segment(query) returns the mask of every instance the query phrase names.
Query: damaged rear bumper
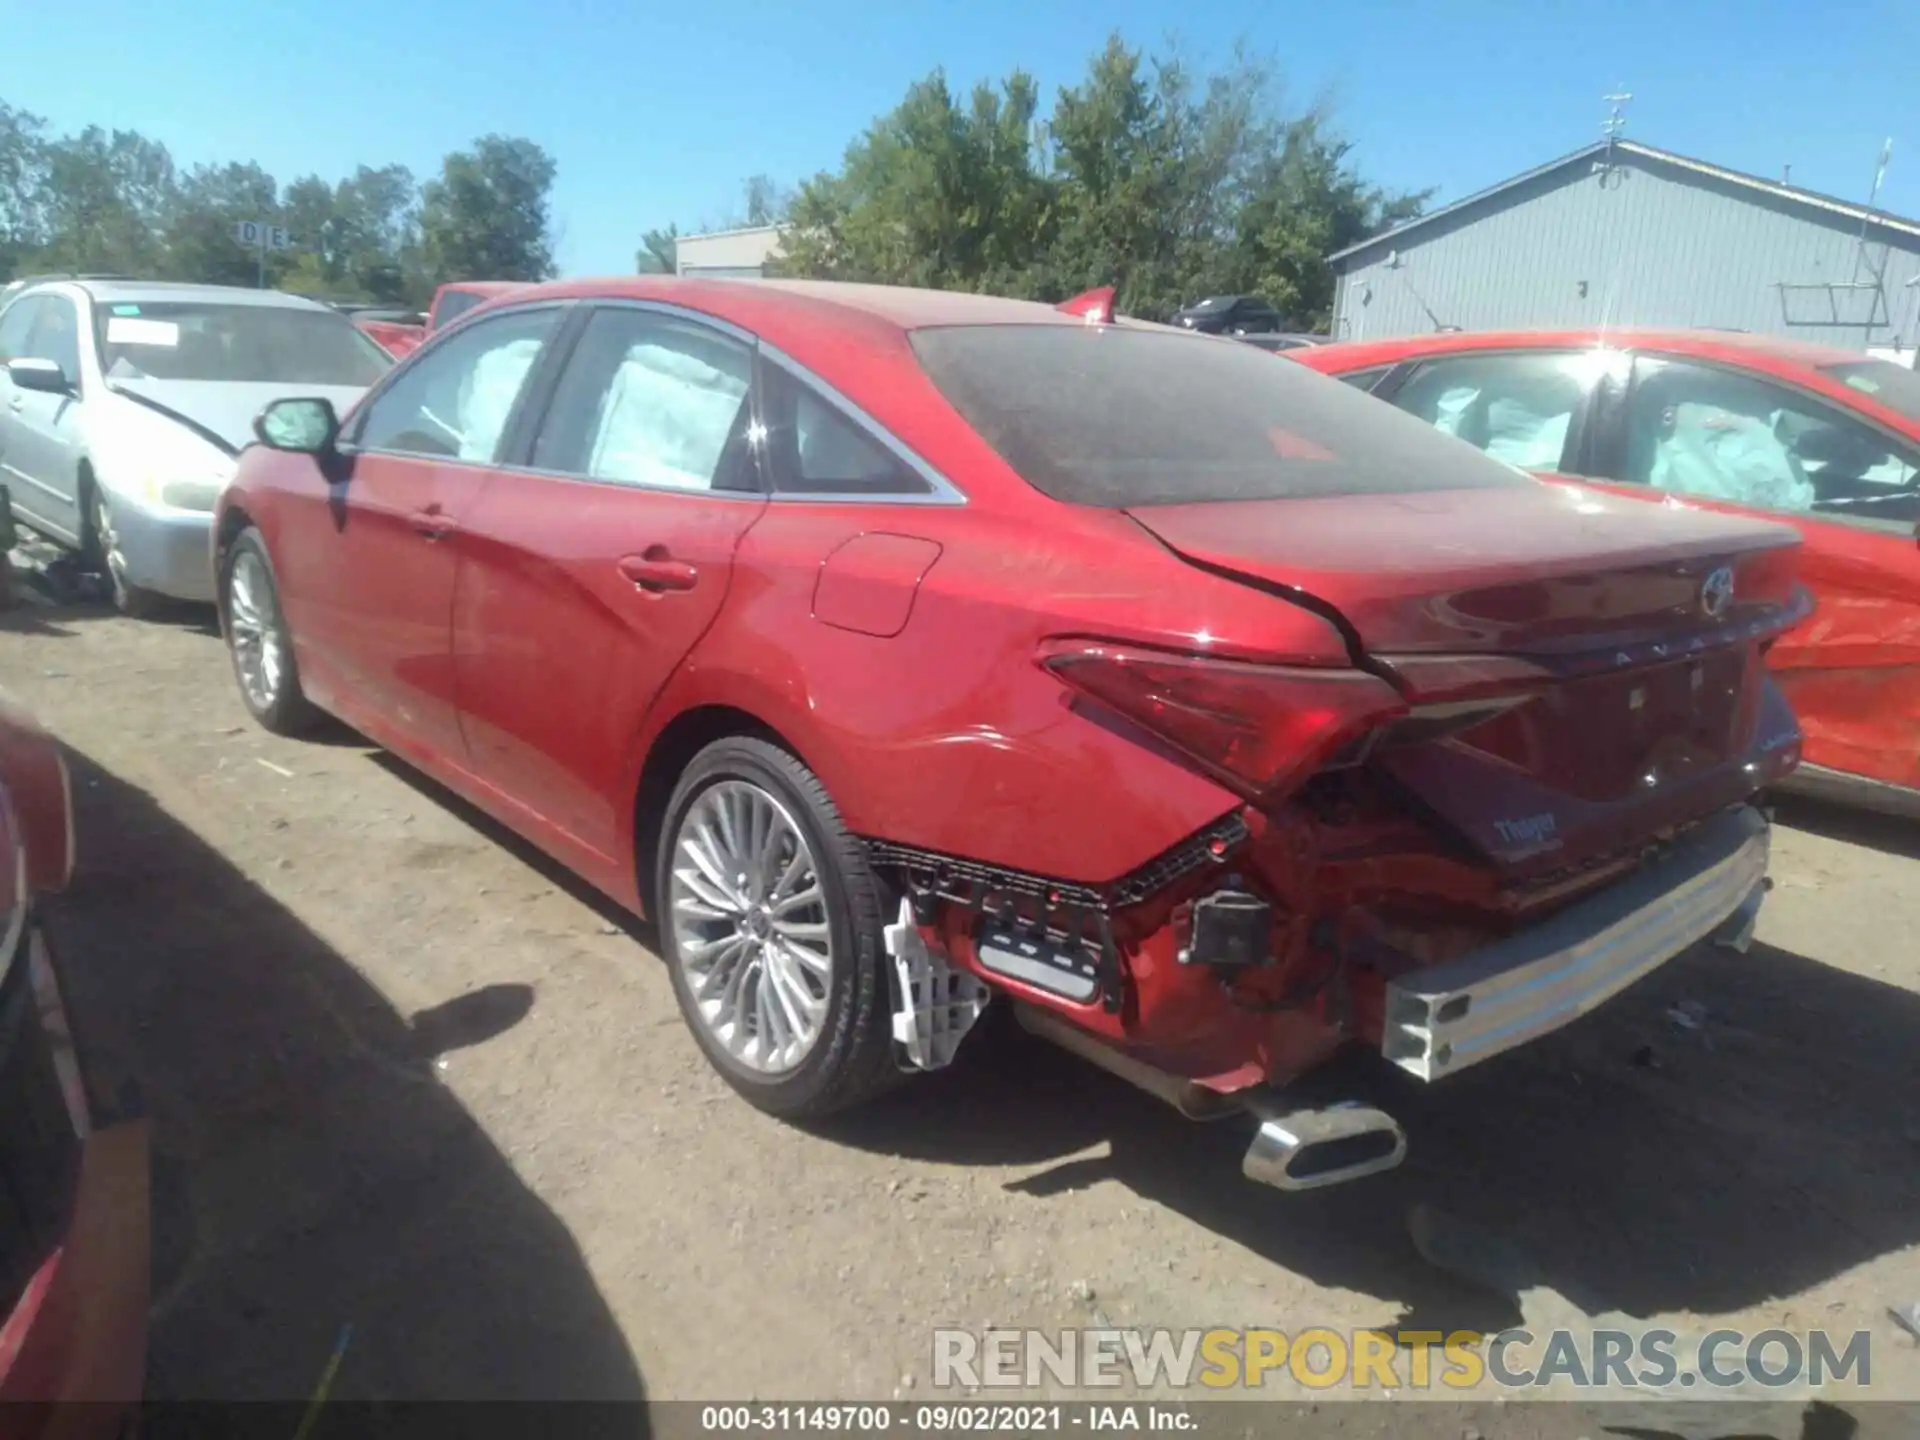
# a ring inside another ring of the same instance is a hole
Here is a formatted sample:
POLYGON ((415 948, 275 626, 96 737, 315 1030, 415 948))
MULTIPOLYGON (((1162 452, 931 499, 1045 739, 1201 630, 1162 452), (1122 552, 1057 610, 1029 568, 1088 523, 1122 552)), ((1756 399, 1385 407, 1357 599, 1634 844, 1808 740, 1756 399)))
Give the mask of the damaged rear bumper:
POLYGON ((1769 823, 1756 809, 1744 807, 1718 815, 1681 838, 1666 854, 1629 877, 1524 931, 1457 960, 1405 974, 1387 984, 1382 1050, 1387 1059, 1422 1080, 1435 1080, 1561 1028, 1696 943, 1711 937, 1743 949, 1763 897, 1769 854, 1769 823))

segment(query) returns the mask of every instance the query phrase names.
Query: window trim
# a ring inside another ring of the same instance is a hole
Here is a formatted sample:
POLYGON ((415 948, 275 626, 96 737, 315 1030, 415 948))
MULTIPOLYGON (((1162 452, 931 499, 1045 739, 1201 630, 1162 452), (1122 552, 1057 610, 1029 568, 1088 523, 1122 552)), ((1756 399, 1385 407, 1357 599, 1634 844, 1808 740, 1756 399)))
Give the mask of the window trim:
MULTIPOLYGON (((1630 361, 1627 380, 1610 399, 1605 451, 1595 468, 1607 472, 1591 477, 1661 495, 1673 495, 1681 501, 1710 497, 1689 497, 1625 477, 1629 412, 1633 396, 1641 381, 1640 360, 1689 365, 1776 388, 1815 411, 1830 414, 1861 427, 1885 440, 1894 453, 1912 454, 1920 467, 1920 443, 1871 417, 1846 408, 1818 391, 1770 372, 1680 352, 1637 348, 1626 351, 1630 361)), ((1867 523, 1869 517, 1828 510, 1787 511, 1764 506, 1727 501, 1755 514, 1776 518, 1782 523, 1832 523, 1866 533, 1897 536, 1900 532, 1882 527, 1886 525, 1906 525, 1902 520, 1867 523)), ((1920 534, 1920 525, 1909 530, 1920 534)))
MULTIPOLYGON (((1366 394, 1398 408, 1398 396, 1405 386, 1428 365, 1453 361, 1546 357, 1559 358, 1582 355, 1598 347, 1528 346, 1450 350, 1406 357, 1392 366, 1366 394)), ((1544 473, 1576 479, 1600 478, 1584 468, 1590 464, 1593 445, 1590 437, 1597 397, 1604 387, 1604 377, 1598 374, 1587 380, 1570 418, 1558 465, 1544 473)))
POLYGON ((432 353, 443 346, 422 346, 392 368, 358 400, 346 427, 352 433, 337 439, 334 446, 341 455, 353 458, 373 456, 489 470, 505 468, 500 457, 518 453, 531 399, 542 386, 544 369, 564 341, 567 353, 578 327, 573 324, 575 301, 539 301, 499 311, 475 323, 480 326, 541 311, 556 311, 560 317, 529 373, 502 427, 500 449, 494 461, 486 462, 406 450, 362 446, 359 439, 376 404, 400 377, 415 367, 423 353, 432 353))
POLYGON ((876 494, 870 491, 848 492, 780 491, 771 484, 772 476, 763 474, 769 497, 774 503, 815 503, 865 505, 921 505, 966 506, 970 499, 957 485, 906 445, 886 427, 822 377, 777 348, 761 340, 759 354, 872 439, 929 484, 927 493, 876 494))
MULTIPOLYGON (((531 464, 531 454, 574 353, 594 313, 623 310, 654 314, 709 330, 748 349, 751 366, 759 346, 754 336, 738 326, 704 313, 668 303, 608 297, 570 302, 576 308, 564 323, 553 349, 553 363, 531 378, 520 399, 525 408, 517 406, 508 433, 511 443, 503 447, 503 457, 489 468, 516 475, 600 487, 625 492, 720 500, 764 502, 769 496, 768 480, 759 447, 749 447, 756 485, 751 488, 692 488, 646 482, 617 480, 531 464)), ((759 385, 751 377, 746 398, 752 423, 759 421, 759 385)))

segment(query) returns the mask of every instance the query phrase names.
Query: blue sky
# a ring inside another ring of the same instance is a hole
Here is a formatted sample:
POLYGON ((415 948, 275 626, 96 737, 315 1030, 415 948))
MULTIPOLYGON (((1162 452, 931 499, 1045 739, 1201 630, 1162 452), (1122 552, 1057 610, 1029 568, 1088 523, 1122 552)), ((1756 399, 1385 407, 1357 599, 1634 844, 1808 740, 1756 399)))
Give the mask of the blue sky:
POLYGON ((359 163, 403 162, 424 176, 446 152, 489 130, 528 135, 545 145, 559 163, 554 205, 564 274, 627 272, 642 231, 675 220, 685 229, 735 208, 744 177, 762 171, 785 183, 836 164, 848 141, 937 65, 960 87, 1024 66, 1038 76, 1045 96, 1077 78, 1111 29, 1150 49, 1172 37, 1200 65, 1224 59, 1238 38, 1275 58, 1297 103, 1330 91, 1369 177, 1455 199, 1597 138, 1605 94, 1625 84, 1630 138, 1772 177, 1790 162, 1794 183, 1864 201, 1883 139, 1895 138, 1881 205, 1920 216, 1920 3, 1876 0, 1831 9, 1802 0, 1630 0, 1626 3, 1333 0, 1111 0, 1103 5, 1023 0, 918 5, 888 0, 694 0, 672 6, 576 0, 336 0, 310 7, 218 0, 159 6, 148 0, 13 1, 0 28, 0 97, 71 129, 89 122, 137 129, 166 143, 181 163, 255 158, 284 182, 311 171, 335 179, 359 163))

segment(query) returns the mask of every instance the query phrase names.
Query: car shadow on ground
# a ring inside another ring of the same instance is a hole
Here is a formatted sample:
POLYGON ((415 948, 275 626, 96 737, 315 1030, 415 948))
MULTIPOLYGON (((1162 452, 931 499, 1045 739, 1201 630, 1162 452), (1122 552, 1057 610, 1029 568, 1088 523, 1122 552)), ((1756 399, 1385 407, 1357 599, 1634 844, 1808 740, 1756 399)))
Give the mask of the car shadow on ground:
MULTIPOLYGON (((452 1047, 481 1043, 523 1018, 537 999, 526 986, 493 986, 406 1019, 318 936, 138 789, 70 751, 81 859, 74 887, 51 906, 50 927, 68 972, 69 1000, 99 1089, 116 1096, 132 1081, 155 1128, 154 1294, 148 1389, 153 1400, 307 1399, 342 1344, 331 1401, 645 1399, 641 1374, 572 1237, 435 1075, 433 1057, 452 1047)), ((392 1432, 379 1410, 350 1405, 325 1411, 314 1436, 392 1432)), ((591 1406, 595 1434, 645 1435, 644 1405, 591 1406)))
POLYGON ((1909 1087, 1895 1082, 1920 1051, 1920 996, 1759 944, 1746 956, 1705 949, 1685 955, 1570 1029, 1429 1088, 1362 1055, 1340 1067, 1353 1092, 1399 1114, 1409 1133, 1410 1157, 1399 1171, 1319 1191, 1285 1195, 1243 1179, 1239 1166, 1250 1131, 1245 1121, 1193 1126, 1156 1101, 1002 1024, 960 1064, 826 1129, 840 1142, 948 1163, 1052 1166, 1015 1183, 1041 1195, 1112 1179, 1308 1279, 1399 1303, 1402 1329, 1496 1329, 1520 1320, 1519 1294, 1547 1286, 1588 1314, 1723 1313, 1795 1293, 1920 1240, 1912 1177, 1920 1171, 1920 1126, 1909 1087), (1067 1160, 1105 1141, 1109 1154, 1067 1160))

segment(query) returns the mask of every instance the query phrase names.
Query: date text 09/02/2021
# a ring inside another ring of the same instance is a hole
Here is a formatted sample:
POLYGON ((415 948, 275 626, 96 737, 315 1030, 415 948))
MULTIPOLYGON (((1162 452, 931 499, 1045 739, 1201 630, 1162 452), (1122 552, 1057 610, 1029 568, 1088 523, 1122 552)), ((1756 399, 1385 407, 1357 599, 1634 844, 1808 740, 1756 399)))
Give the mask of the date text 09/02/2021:
POLYGON ((1146 1430, 1177 1433, 1198 1428, 1198 1419, 1182 1405, 1141 1403, 1048 1405, 951 1403, 910 1405, 854 1404, 707 1405, 700 1408, 700 1431, 707 1433, 746 1433, 766 1431, 868 1433, 904 1432, 921 1433, 972 1432, 1022 1434, 1041 1432, 1146 1430))

